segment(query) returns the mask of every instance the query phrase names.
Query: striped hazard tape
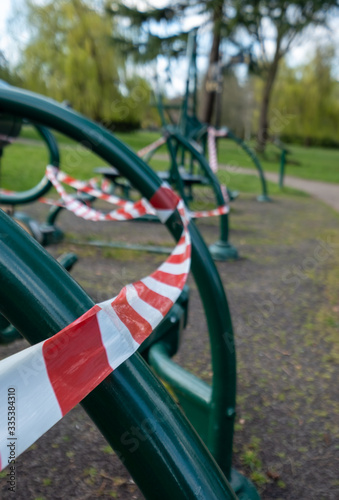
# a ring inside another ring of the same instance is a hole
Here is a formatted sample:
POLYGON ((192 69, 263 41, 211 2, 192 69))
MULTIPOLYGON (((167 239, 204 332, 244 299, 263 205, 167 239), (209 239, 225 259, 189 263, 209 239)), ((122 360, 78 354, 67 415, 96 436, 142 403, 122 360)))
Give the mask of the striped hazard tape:
MULTIPOLYGON (((87 220, 99 221, 118 220, 128 220, 138 218, 146 215, 157 215, 157 213, 147 200, 143 198, 135 203, 104 192, 93 185, 93 179, 87 182, 78 180, 59 170, 56 167, 48 165, 46 169, 46 175, 56 189, 62 200, 63 206, 74 214, 87 220), (107 202, 121 207, 120 209, 114 210, 106 214, 94 209, 87 204, 80 200, 75 199, 74 196, 67 194, 63 187, 61 186, 61 182, 76 189, 79 192, 83 192, 89 195, 107 202)), ((227 203, 226 204, 211 210, 203 211, 189 211, 190 218, 199 218, 222 215, 229 212, 229 207, 227 203)), ((59 202, 43 199, 43 202, 59 206, 59 202)), ((162 186, 168 186, 164 182, 162 186)))
POLYGON ((49 165, 46 169, 46 176, 54 186, 62 200, 65 208, 72 212, 77 216, 87 220, 98 221, 126 220, 138 218, 148 214, 156 215, 157 213, 147 200, 144 197, 136 202, 132 202, 125 200, 113 195, 107 194, 87 183, 73 178, 53 166, 49 165), (89 206, 80 200, 75 199, 74 196, 67 194, 64 188, 62 187, 61 182, 89 195, 107 202, 122 207, 105 214, 89 206))
POLYGON ((147 154, 156 149, 162 145, 166 143, 168 137, 164 136, 160 138, 147 146, 138 151, 137 154, 140 157, 146 156, 147 154))
MULTIPOLYGON (((216 142, 215 137, 227 137, 228 133, 228 128, 223 128, 218 130, 213 127, 208 127, 208 145, 209 163, 212 171, 215 173, 218 171, 218 164, 217 153, 216 142)), ((230 199, 227 189, 226 185, 221 185, 221 189, 226 205, 229 205, 230 199)))
POLYGON ((206 211, 200 211, 190 212, 191 219, 192 218, 202 218, 214 216, 217 216, 229 213, 229 206, 225 204, 225 205, 222 206, 215 209, 210 210, 206 211))
POLYGON ((95 305, 89 311, 51 338, 28 348, 0 362, 0 470, 15 462, 16 457, 30 446, 88 394, 115 369, 135 352, 169 311, 181 293, 189 272, 191 256, 191 243, 188 228, 189 217, 183 203, 169 187, 161 186, 150 201, 160 219, 165 222, 177 208, 183 222, 183 233, 175 248, 165 262, 150 275, 132 284, 126 285, 116 297, 95 305))
POLYGON ((213 127, 208 127, 208 147, 209 161, 211 169, 215 174, 218 170, 218 164, 217 155, 216 142, 215 138, 218 137, 227 137, 228 133, 228 132, 227 128, 223 128, 219 130, 218 130, 213 127))

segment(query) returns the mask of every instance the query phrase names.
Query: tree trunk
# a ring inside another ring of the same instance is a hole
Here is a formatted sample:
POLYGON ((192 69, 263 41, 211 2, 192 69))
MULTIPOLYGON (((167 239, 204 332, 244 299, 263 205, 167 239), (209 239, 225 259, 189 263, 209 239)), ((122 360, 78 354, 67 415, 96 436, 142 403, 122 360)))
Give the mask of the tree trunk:
POLYGON ((213 16, 213 22, 214 26, 213 35, 213 41, 209 59, 208 71, 204 82, 203 93, 201 119, 204 123, 211 123, 216 94, 217 87, 218 83, 216 74, 215 86, 213 83, 210 87, 208 84, 213 74, 213 70, 219 62, 219 57, 220 53, 219 50, 221 39, 221 22, 223 14, 223 1, 220 1, 216 7, 213 16))
POLYGON ((280 49, 280 41, 278 37, 275 55, 273 60, 268 69, 267 79, 266 80, 263 91, 261 104, 260 109, 260 113, 258 130, 257 137, 257 144, 256 148, 258 152, 263 153, 265 150, 267 141, 269 137, 269 119, 268 115, 271 96, 274 83, 276 77, 281 56, 280 49))

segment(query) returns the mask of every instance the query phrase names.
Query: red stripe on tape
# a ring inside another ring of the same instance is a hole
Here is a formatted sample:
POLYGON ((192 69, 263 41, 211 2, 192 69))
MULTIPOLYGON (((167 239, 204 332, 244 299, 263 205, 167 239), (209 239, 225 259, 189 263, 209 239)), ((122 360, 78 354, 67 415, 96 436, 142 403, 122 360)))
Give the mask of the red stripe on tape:
POLYGON ((166 186, 162 185, 151 198, 150 201, 151 205, 156 209, 160 209, 174 210, 177 206, 180 200, 180 198, 175 194, 173 190, 166 186))
POLYGON ((102 380, 106 376, 113 371, 108 362, 106 351, 101 339, 101 335, 97 319, 96 312, 101 309, 97 306, 97 308, 92 308, 86 319, 86 314, 47 341, 43 345, 43 354, 49 378, 63 415, 64 415, 91 391, 96 387, 98 379, 102 380), (67 342, 67 350, 63 349, 67 342))
POLYGON ((123 322, 130 332, 135 341, 140 344, 149 336, 152 331, 152 327, 148 321, 138 314, 128 302, 126 296, 127 291, 125 286, 116 298, 114 302, 112 303, 112 307, 118 316, 121 321, 123 322))
POLYGON ((162 283, 179 288, 183 288, 187 278, 187 273, 184 273, 179 275, 175 275, 171 274, 161 271, 156 271, 150 275, 153 278, 162 283))
POLYGON ((190 257, 191 253, 191 249, 186 247, 185 251, 181 254, 174 255, 170 255, 166 261, 168 263, 175 264, 179 264, 183 262, 188 258, 190 257))
POLYGON ((174 305, 173 301, 149 289, 143 282, 139 281, 139 282, 134 283, 134 287, 137 291, 139 297, 150 305, 158 310, 163 315, 167 313, 169 309, 174 305))

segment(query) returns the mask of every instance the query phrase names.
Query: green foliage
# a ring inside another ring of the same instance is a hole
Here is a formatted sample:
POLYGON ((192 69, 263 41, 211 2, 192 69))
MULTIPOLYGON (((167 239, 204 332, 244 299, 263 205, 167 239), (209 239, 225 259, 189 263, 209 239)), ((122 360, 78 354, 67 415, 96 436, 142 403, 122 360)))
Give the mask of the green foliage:
MULTIPOLYGON (((227 3, 223 0, 175 0, 162 7, 151 7, 147 6, 142 10, 139 6, 134 8, 126 6, 123 1, 113 1, 106 10, 115 18, 122 19, 118 36, 113 37, 113 42, 121 44, 136 61, 141 62, 152 61, 162 54, 170 58, 185 54, 188 33, 183 26, 183 19, 192 16, 202 16, 206 19, 213 19, 213 14, 227 3)), ((225 34, 230 32, 230 17, 225 15, 217 18, 218 27, 225 34)))
POLYGON ((241 26, 245 27, 255 43, 261 50, 260 74, 264 79, 261 100, 258 125, 257 146, 258 151, 264 152, 270 132, 269 119, 270 102, 279 67, 280 62, 290 49, 293 43, 306 27, 313 25, 326 25, 329 14, 339 5, 337 0, 321 1, 323 0, 285 2, 284 0, 277 0, 273 1, 267 0, 261 1, 253 0, 235 1, 237 12, 236 19, 241 26), (267 42, 273 45, 272 56, 268 57, 267 42))
POLYGON ((263 471, 263 466, 262 462, 260 458, 260 439, 254 436, 252 436, 250 443, 244 447, 243 452, 241 456, 241 460, 244 465, 249 468, 251 480, 259 486, 262 486, 268 482, 268 478, 263 471))
POLYGON ((276 124, 276 130, 272 130, 273 135, 280 134, 283 139, 293 141, 294 137, 306 145, 339 146, 339 87, 338 83, 331 73, 334 56, 334 47, 328 46, 326 47, 318 48, 313 58, 309 63, 297 68, 289 68, 285 65, 282 65, 272 98, 271 123, 276 124))
POLYGON ((104 122, 109 127, 122 123, 128 123, 133 127, 139 126, 149 99, 149 88, 145 80, 126 71, 123 55, 108 42, 115 27, 113 21, 102 12, 91 7, 91 3, 84 0, 74 0, 67 2, 63 0, 50 1, 39 6, 30 0, 26 0, 27 8, 27 22, 31 32, 29 41, 23 52, 20 68, 24 86, 32 90, 49 96, 59 101, 67 100, 77 110, 98 121, 104 122))
POLYGON ((2 52, 0 50, 0 80, 3 80, 8 83, 12 85, 19 85, 20 83, 20 79, 16 72, 9 66, 8 62, 2 52))

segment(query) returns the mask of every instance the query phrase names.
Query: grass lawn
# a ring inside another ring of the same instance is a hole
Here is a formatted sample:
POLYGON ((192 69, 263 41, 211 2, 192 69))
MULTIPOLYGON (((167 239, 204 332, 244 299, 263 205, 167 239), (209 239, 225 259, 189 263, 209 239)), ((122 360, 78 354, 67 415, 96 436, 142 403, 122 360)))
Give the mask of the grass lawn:
MULTIPOLYGON (((321 181, 339 183, 339 150, 326 148, 308 148, 300 146, 289 145, 288 149, 290 152, 287 157, 288 162, 286 166, 285 174, 306 179, 318 180, 321 181)), ((255 168, 250 158, 237 144, 230 140, 223 139, 219 144, 219 164, 229 164, 237 166, 251 167, 255 168)), ((259 158, 265 171, 279 172, 280 164, 280 150, 269 144, 265 158, 259 158)), ((255 143, 248 144, 253 148, 255 143)))
MULTIPOLYGON (((21 135, 26 141, 15 143, 5 149, 1 162, 0 183, 2 188, 21 190, 33 187, 41 179, 44 169, 48 162, 48 153, 37 132, 31 127, 25 126, 21 135)), ((287 164, 286 173, 297 177, 339 183, 339 150, 290 146, 291 155, 289 155, 294 164, 287 164)), ((60 149, 62 169, 71 175, 84 179, 92 177, 94 168, 104 163, 88 150, 61 134, 55 133, 60 149)), ((254 167, 250 158, 237 144, 229 140, 222 140, 219 144, 219 163, 237 166, 254 167)), ((231 189, 249 193, 260 193, 260 185, 257 176, 246 176, 237 172, 229 173, 221 170, 217 173, 220 181, 227 184, 231 189)), ((151 132, 138 131, 130 133, 117 133, 116 136, 136 151, 156 140, 159 136, 159 132, 151 132)), ((265 171, 279 171, 279 150, 270 144, 266 154, 266 158, 261 160, 265 171)), ((169 161, 156 155, 150 164, 156 170, 166 169, 169 161)), ((268 183, 269 192, 273 195, 279 194, 280 190, 275 184, 268 183)), ((164 144, 157 153, 163 154, 167 152, 164 144)), ((292 192, 286 187, 283 192, 292 192)))
MULTIPOLYGON (((28 144, 16 143, 5 150, 1 164, 0 179, 0 186, 7 189, 20 191, 31 188, 39 182, 48 163, 48 154, 46 148, 41 144, 28 144)), ((87 179, 95 175, 93 172, 94 168, 105 164, 102 160, 92 153, 79 145, 72 145, 59 142, 62 169, 69 174, 77 178, 83 179, 87 179)), ((236 172, 232 173, 222 171, 218 171, 218 177, 221 182, 231 186, 233 190, 246 193, 260 194, 260 186, 258 177, 241 174, 236 172)), ((150 165, 156 170, 163 170, 167 168, 169 160, 153 159, 150 165)), ((268 187, 270 195, 276 195, 280 193, 278 186, 274 183, 268 182, 268 187)), ((284 193, 298 193, 290 188, 284 188, 284 193)), ((134 140, 140 141, 138 135, 134 140)))

